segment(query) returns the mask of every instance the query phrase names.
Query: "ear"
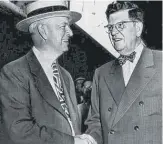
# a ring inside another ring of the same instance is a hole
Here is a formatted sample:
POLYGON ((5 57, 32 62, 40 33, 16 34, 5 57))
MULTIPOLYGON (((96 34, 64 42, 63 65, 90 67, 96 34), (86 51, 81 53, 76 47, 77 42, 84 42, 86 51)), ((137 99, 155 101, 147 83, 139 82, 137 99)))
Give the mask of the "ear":
POLYGON ((143 29, 143 23, 141 22, 136 22, 136 31, 137 35, 136 33, 137 37, 140 37, 142 33, 143 29))
POLYGON ((38 28, 38 31, 41 37, 45 40, 46 40, 48 36, 48 32, 47 27, 45 24, 39 24, 37 28, 38 28))

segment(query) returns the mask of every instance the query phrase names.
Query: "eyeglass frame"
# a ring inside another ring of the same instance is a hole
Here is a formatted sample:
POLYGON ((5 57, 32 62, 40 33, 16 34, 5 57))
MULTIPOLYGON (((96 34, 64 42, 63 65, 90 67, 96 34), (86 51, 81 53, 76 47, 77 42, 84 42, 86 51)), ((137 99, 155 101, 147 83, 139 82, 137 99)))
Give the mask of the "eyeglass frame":
POLYGON ((103 27, 108 29, 108 32, 106 33, 110 34, 113 30, 114 25, 116 29, 116 30, 121 31, 125 28, 125 25, 123 24, 133 22, 134 23, 135 22, 139 22, 137 21, 120 21, 122 22, 118 22, 115 24, 111 24, 113 25, 109 24, 103 27), (119 24, 122 23, 123 25, 123 28, 119 29, 118 27, 117 29, 117 24, 119 24), (112 26, 112 31, 111 29, 110 31, 108 26, 112 26))

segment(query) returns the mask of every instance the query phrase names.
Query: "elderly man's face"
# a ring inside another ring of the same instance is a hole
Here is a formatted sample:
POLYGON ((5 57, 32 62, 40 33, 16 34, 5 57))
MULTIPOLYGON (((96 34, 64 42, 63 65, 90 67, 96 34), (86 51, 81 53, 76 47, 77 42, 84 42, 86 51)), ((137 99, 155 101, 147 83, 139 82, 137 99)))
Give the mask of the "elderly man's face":
POLYGON ((48 32, 48 45, 50 45, 50 47, 54 48, 57 53, 62 54, 64 52, 68 50, 69 39, 73 34, 71 28, 69 26, 69 22, 67 17, 54 17, 49 19, 48 20, 48 26, 47 24, 48 32))
POLYGON ((111 14, 108 20, 108 26, 110 26, 111 31, 109 35, 114 48, 115 48, 115 50, 121 54, 127 54, 133 51, 135 51, 134 50, 136 46, 137 35, 136 26, 136 22, 134 22, 129 18, 128 14, 128 10, 123 10, 125 11, 114 12, 116 13, 111 14), (116 24, 118 25, 115 25, 116 24))

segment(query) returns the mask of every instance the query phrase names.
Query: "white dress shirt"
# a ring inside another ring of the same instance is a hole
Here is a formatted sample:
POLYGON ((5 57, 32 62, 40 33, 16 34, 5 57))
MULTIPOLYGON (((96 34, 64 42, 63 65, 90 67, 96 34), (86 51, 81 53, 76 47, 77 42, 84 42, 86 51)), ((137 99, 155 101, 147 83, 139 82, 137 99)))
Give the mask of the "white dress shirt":
MULTIPOLYGON (((57 57, 56 59, 55 56, 51 54, 49 54, 45 51, 39 51, 36 47, 32 46, 34 47, 32 49, 35 55, 42 67, 52 87, 55 93, 57 93, 56 90, 56 88, 54 84, 53 77, 53 73, 52 66, 51 68, 52 63, 56 62, 57 57)), ((72 123, 73 122, 69 121, 70 127, 71 125, 72 135, 75 136, 75 134, 72 123)))
POLYGON ((122 67, 123 72, 123 76, 125 84, 126 87, 132 74, 136 66, 141 55, 142 51, 144 47, 144 44, 141 42, 137 47, 135 50, 136 53, 135 58, 133 62, 133 63, 127 60, 126 62, 122 67))

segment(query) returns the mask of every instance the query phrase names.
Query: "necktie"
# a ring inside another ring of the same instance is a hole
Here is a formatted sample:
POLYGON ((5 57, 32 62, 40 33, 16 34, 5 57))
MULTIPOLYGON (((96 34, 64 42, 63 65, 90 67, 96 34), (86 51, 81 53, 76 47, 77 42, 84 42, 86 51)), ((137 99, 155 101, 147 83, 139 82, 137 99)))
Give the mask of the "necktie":
POLYGON ((58 68, 56 63, 53 63, 52 65, 53 75, 53 79, 56 91, 56 94, 59 101, 63 110, 64 110, 66 116, 69 122, 70 120, 71 122, 70 115, 68 109, 68 107, 65 100, 65 96, 63 90, 62 84, 60 78, 58 68))
POLYGON ((116 63, 117 63, 122 66, 122 65, 126 63, 127 59, 128 60, 131 62, 133 62, 135 58, 136 54, 135 50, 134 52, 133 52, 129 55, 120 55, 117 60, 116 63))

